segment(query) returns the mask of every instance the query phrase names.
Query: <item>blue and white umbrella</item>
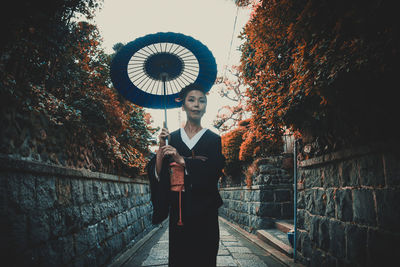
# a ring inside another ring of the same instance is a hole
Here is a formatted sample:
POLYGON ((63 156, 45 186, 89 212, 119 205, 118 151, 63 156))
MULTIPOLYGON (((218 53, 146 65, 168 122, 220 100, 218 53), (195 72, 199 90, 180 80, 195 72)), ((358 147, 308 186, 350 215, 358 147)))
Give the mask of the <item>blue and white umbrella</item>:
POLYGON ((161 109, 165 109, 165 125, 166 123, 166 110, 169 108, 175 108, 181 106, 177 100, 181 89, 190 84, 195 83, 199 84, 203 88, 205 93, 209 91, 215 82, 217 71, 215 59, 210 50, 198 40, 184 34, 169 32, 161 33, 151 34, 139 38, 127 44, 117 52, 111 63, 111 80, 115 87, 122 95, 133 103, 140 106, 150 108, 161 109))

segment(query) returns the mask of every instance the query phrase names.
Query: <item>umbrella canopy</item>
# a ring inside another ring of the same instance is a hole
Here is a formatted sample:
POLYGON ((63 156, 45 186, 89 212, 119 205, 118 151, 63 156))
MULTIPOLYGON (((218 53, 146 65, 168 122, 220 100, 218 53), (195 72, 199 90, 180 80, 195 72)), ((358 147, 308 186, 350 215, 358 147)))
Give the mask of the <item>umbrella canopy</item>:
POLYGON ((161 33, 151 34, 139 38, 127 44, 117 52, 111 63, 111 79, 115 87, 122 95, 133 103, 143 107, 159 109, 180 107, 180 103, 176 101, 182 88, 193 83, 198 83, 204 89, 205 93, 210 90, 215 81, 217 73, 217 68, 215 60, 210 50, 199 41, 191 37, 178 33, 169 32, 161 33))

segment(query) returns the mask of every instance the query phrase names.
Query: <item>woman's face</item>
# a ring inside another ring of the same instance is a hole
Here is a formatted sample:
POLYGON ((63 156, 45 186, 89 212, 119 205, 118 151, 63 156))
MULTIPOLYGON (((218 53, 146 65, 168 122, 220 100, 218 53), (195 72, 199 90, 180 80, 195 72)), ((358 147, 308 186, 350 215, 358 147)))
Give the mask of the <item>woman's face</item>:
POLYGON ((185 98, 182 108, 186 113, 189 120, 199 121, 202 117, 204 114, 206 110, 207 100, 205 95, 202 91, 196 90, 191 90, 193 91, 189 91, 185 98))

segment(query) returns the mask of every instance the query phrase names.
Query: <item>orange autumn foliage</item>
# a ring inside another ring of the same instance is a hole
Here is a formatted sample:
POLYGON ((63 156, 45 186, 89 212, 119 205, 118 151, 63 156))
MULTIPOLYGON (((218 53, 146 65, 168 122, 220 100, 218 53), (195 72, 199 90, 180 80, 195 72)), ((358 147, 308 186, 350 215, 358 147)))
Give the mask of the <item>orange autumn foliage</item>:
POLYGON ((355 141, 365 138, 377 138, 389 133, 390 115, 395 112, 395 91, 393 87, 398 67, 400 35, 395 19, 394 4, 380 1, 361 2, 304 0, 294 1, 287 0, 277 1, 272 0, 254 1, 237 1, 237 5, 251 5, 253 10, 250 20, 244 28, 241 36, 245 41, 241 48, 242 54, 240 67, 243 79, 249 86, 246 93, 248 100, 247 107, 252 112, 251 129, 258 140, 279 137, 282 127, 290 127, 294 130, 309 130, 313 136, 326 136, 328 132, 336 139, 351 139, 355 141))

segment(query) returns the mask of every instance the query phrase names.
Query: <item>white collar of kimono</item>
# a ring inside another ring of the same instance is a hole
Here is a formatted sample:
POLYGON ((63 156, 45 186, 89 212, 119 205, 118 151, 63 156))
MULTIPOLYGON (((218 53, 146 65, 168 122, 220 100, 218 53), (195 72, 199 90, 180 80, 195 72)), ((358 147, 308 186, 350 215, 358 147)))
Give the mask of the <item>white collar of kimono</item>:
POLYGON ((207 128, 205 128, 201 129, 197 134, 190 139, 183 128, 180 128, 180 132, 182 140, 186 145, 189 149, 192 149, 197 143, 204 133, 206 132, 207 128))

